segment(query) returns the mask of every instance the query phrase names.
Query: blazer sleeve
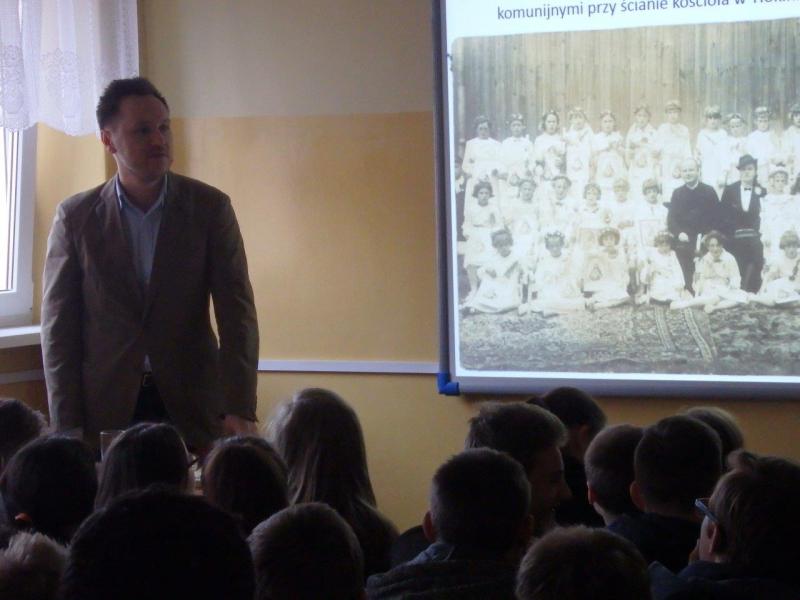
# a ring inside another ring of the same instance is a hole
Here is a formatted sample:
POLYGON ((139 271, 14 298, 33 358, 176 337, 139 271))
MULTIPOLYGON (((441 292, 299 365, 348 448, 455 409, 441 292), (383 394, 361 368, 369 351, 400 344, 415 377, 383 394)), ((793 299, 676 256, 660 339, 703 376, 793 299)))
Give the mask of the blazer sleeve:
POLYGON ((43 295, 41 313, 41 340, 44 370, 51 422, 57 431, 71 431, 82 434, 84 424, 82 374, 82 337, 81 328, 83 304, 82 293, 82 272, 72 234, 69 229, 66 212, 63 204, 58 207, 48 240, 44 272, 43 295))
POLYGON ((236 217, 228 197, 224 195, 211 228, 210 249, 210 285, 219 336, 219 373, 225 413, 256 421, 256 396, 259 337, 256 311, 243 242, 236 217))

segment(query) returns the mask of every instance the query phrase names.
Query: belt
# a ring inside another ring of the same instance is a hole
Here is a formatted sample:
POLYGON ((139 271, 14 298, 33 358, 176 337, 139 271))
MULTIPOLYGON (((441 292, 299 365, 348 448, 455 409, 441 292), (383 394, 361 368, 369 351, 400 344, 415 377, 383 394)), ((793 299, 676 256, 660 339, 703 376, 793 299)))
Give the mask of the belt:
POLYGON ((147 372, 142 373, 140 385, 141 388, 150 388, 155 386, 155 383, 152 372, 147 372))

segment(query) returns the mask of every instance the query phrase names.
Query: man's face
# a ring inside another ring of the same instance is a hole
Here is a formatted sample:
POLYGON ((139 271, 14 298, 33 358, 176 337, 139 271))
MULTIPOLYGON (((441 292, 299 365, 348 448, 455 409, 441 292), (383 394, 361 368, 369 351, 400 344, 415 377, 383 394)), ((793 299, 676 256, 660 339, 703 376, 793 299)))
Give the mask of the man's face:
POLYGON ((527 474, 531 485, 531 513, 534 518, 534 525, 538 532, 548 531, 554 524, 554 511, 559 504, 571 497, 571 492, 565 481, 562 456, 558 448, 554 446, 538 452, 534 465, 527 474))
POLYGON ((698 168, 697 164, 693 161, 687 161, 681 165, 681 175, 685 183, 689 185, 693 185, 698 179, 698 168))
POLYGON ((108 151, 113 155, 122 179, 132 178, 141 183, 152 183, 161 179, 169 169, 172 162, 172 136, 170 125, 169 112, 162 102, 152 95, 145 96, 127 96, 121 101, 119 112, 101 132, 101 138, 108 151))
POLYGON ((757 168, 754 164, 749 164, 741 169, 740 176, 742 183, 747 184, 752 184, 756 177, 757 168))
POLYGON ((558 179, 553 182, 553 188, 557 199, 561 200, 565 198, 569 189, 569 186, 566 180, 562 179, 558 179))

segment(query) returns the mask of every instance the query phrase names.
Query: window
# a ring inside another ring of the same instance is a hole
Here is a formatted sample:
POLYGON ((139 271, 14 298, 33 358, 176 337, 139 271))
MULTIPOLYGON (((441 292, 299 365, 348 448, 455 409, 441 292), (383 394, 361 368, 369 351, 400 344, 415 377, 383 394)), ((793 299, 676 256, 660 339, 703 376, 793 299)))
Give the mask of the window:
POLYGON ((32 127, 22 131, 1 130, 0 161, 3 167, 0 173, 0 327, 28 325, 32 322, 33 275, 32 270, 33 220, 35 197, 35 162, 36 129, 32 127))

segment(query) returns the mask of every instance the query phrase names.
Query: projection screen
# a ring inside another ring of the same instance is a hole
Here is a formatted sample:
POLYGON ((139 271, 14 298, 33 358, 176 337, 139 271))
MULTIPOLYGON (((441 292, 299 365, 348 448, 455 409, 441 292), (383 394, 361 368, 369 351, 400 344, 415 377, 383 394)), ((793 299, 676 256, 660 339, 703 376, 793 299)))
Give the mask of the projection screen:
POLYGON ((538 392, 556 385, 577 385, 601 394, 791 396, 800 386, 800 0, 627 0, 623 2, 439 0, 433 2, 437 88, 436 139, 441 318, 441 392, 538 392))

